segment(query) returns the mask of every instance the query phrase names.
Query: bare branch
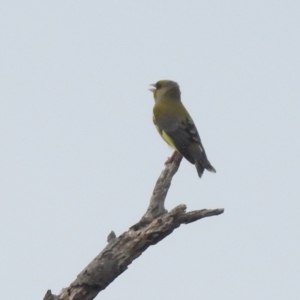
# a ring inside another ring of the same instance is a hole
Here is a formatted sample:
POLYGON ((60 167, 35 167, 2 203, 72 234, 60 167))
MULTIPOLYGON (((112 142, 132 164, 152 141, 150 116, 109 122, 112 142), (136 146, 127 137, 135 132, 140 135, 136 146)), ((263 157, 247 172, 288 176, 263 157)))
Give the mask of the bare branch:
POLYGON ((146 212, 138 223, 132 226, 132 228, 137 229, 140 227, 144 226, 152 221, 152 220, 161 215, 167 213, 167 211, 164 206, 166 196, 171 185, 172 178, 176 173, 179 168, 182 158, 181 154, 175 151, 172 156, 173 162, 165 165, 165 169, 161 173, 157 181, 152 194, 148 208, 146 212))
POLYGON ((225 209, 216 209, 210 210, 204 209, 190 212, 186 212, 186 206, 182 204, 167 212, 164 206, 164 202, 171 183, 172 178, 178 169, 182 158, 180 154, 175 154, 173 162, 166 165, 156 183, 147 211, 140 221, 118 237, 112 231, 107 238, 108 244, 102 251, 77 277, 68 288, 63 289, 59 296, 52 295, 49 289, 43 300, 91 300, 95 298, 99 292, 103 290, 115 279, 126 270, 133 260, 140 256, 149 246, 154 245, 170 234, 182 224, 188 224, 206 217, 215 216, 223 213, 225 209))

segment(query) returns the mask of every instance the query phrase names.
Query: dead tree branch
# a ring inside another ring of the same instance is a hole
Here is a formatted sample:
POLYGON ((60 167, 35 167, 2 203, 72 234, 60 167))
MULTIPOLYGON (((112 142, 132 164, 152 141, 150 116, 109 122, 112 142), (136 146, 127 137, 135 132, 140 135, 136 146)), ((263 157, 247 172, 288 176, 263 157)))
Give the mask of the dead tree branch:
POLYGON ((115 279, 126 270, 133 260, 140 256, 149 246, 154 245, 170 234, 182 224, 188 224, 206 217, 215 216, 223 213, 225 209, 214 209, 210 210, 204 209, 190 212, 186 212, 186 206, 183 204, 176 207, 169 212, 165 210, 164 203, 172 178, 178 169, 182 158, 180 154, 177 153, 173 162, 165 167, 157 181, 147 211, 138 223, 134 225, 127 231, 117 237, 112 231, 107 238, 108 244, 101 252, 77 277, 67 288, 64 288, 58 296, 53 295, 49 289, 43 300, 91 300, 95 298, 99 292, 103 290, 115 279))

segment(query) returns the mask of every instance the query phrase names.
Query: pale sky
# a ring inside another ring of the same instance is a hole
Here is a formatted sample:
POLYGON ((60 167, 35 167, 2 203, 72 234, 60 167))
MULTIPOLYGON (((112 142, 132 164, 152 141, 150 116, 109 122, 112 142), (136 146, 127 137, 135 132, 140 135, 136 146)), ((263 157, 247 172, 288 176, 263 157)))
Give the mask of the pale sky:
POLYGON ((225 208, 224 214, 181 227, 160 243, 150 248, 104 291, 96 298, 107 300, 161 299, 250 300, 265 300, 300 299, 300 181, 300 1, 175 1, 12 1, 2 0, 0 4, 0 131, 0 216, 1 220, 0 233, 0 299, 42 299, 48 288, 55 294, 71 283, 85 266, 105 247, 107 236, 112 229, 119 235, 140 219, 146 210, 156 180, 172 151, 159 136, 152 123, 153 99, 147 85, 163 78, 178 81, 182 91, 182 100, 195 121, 210 162, 217 170, 216 174, 206 172, 200 180, 194 166, 184 160, 174 179, 166 201, 167 210, 183 202, 190 210, 208 208, 225 208))

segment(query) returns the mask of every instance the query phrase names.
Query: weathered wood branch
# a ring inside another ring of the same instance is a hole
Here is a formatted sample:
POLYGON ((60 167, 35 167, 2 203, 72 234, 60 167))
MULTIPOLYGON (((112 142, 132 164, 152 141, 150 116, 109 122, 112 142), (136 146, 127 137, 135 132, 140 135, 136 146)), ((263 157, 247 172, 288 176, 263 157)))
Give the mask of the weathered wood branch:
POLYGON ((178 169, 182 158, 180 154, 176 153, 174 157, 174 161, 166 166, 157 180, 147 211, 138 223, 134 225, 127 231, 117 237, 112 231, 107 238, 108 244, 101 252, 77 277, 69 286, 61 291, 60 295, 54 296, 49 289, 43 300, 91 300, 95 298, 99 292, 103 290, 115 279, 126 270, 133 260, 140 256, 149 246, 154 245, 170 234, 182 224, 187 224, 201 219, 206 217, 215 216, 223 213, 225 209, 214 209, 210 210, 204 209, 190 212, 186 212, 186 206, 182 204, 167 212, 164 206, 164 202, 171 183, 172 178, 178 169))

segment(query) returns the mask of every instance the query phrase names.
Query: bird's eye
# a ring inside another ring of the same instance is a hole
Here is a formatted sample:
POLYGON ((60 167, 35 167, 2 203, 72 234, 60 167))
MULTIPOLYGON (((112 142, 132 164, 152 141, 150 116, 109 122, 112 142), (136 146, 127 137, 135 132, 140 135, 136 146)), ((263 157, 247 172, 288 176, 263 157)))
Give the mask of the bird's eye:
POLYGON ((156 89, 160 89, 161 87, 161 85, 158 81, 156 84, 156 89))

